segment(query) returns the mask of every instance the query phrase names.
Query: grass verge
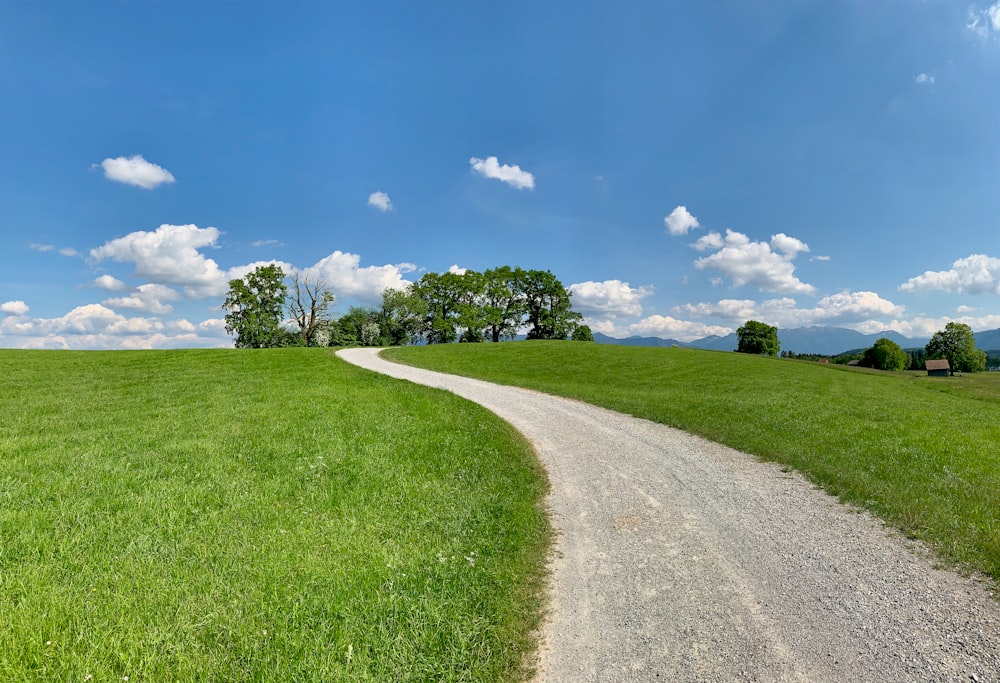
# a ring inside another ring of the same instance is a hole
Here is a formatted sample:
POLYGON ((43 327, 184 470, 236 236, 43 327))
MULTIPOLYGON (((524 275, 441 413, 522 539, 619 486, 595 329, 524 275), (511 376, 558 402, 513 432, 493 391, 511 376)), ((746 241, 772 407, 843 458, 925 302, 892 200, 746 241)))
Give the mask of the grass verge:
POLYGON ((1000 376, 993 373, 947 378, 862 371, 813 363, 708 351, 553 342, 518 343, 397 348, 384 352, 388 358, 424 367, 562 395, 673 426, 796 469, 840 499, 868 509, 912 537, 925 541, 950 563, 987 574, 1000 584, 1000 376))
POLYGON ((531 449, 509 426, 483 409, 448 394, 377 376, 345 364, 324 350, 291 349, 266 351, 74 352, 0 351, 0 677, 5 680, 402 681, 497 681, 523 678, 540 612, 541 583, 549 531, 541 505, 546 483, 531 449))

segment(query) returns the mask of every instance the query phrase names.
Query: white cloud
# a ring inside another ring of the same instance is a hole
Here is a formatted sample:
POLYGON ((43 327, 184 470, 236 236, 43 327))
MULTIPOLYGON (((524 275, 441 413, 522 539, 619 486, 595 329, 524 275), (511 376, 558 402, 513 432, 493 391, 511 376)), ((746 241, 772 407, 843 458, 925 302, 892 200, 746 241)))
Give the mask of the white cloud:
POLYGON ((993 33, 1000 31, 1000 2, 998 2, 982 10, 970 10, 968 22, 966 28, 980 39, 984 41, 993 33))
POLYGON ((181 298, 179 294, 171 288, 164 285, 154 284, 145 284, 136 288, 135 292, 128 296, 117 298, 111 298, 104 300, 101 304, 114 308, 121 308, 145 311, 158 315, 170 313, 174 310, 172 306, 164 302, 177 300, 181 298))
POLYGON ((869 319, 903 315, 905 308, 882 298, 874 292, 864 291, 860 292, 845 292, 823 297, 812 308, 799 308, 795 300, 788 296, 759 302, 748 299, 722 299, 715 303, 686 304, 674 307, 673 312, 696 318, 717 318, 736 324, 749 319, 758 319, 780 327, 797 327, 824 324, 843 326, 864 322, 869 319))
POLYGON ((712 231, 697 240, 692 246, 695 249, 699 251, 707 251, 715 249, 719 249, 723 247, 725 242, 722 236, 718 232, 712 231))
POLYGON ((245 270, 240 268, 222 271, 214 260, 204 256, 198 249, 216 246, 220 233, 215 227, 199 228, 194 225, 171 225, 165 224, 153 231, 137 231, 111 241, 90 251, 90 256, 97 262, 107 259, 119 262, 129 262, 135 265, 134 275, 155 283, 183 286, 188 296, 198 298, 224 295, 228 289, 228 280, 241 276, 253 268, 245 270), (232 273, 243 270, 237 276, 232 273))
POLYGON ((339 298, 355 298, 366 303, 377 303, 381 301, 382 292, 386 288, 403 289, 410 285, 409 281, 403 279, 402 274, 416 271, 416 266, 409 263, 390 265, 360 267, 360 255, 336 251, 303 271, 307 275, 320 277, 339 298))
POLYGON ((975 254, 954 262, 951 269, 946 271, 927 271, 921 275, 911 278, 899 287, 900 291, 911 292, 937 290, 953 293, 968 294, 982 294, 987 293, 1000 295, 1000 259, 981 254, 975 254))
POLYGON ((935 76, 925 73, 921 73, 916 77, 915 82, 922 85, 933 85, 936 80, 935 76))
POLYGON ((700 226, 698 219, 689 212, 686 207, 682 205, 677 205, 669 215, 664 218, 664 223, 670 235, 681 235, 685 234, 690 230, 700 226))
POLYGON ((128 158, 124 157, 108 158, 101 162, 105 177, 114 181, 147 189, 153 189, 162 184, 175 182, 174 176, 167 170, 157 165, 147 161, 139 154, 128 158))
POLYGON ((44 253, 55 249, 54 245, 49 244, 33 243, 29 243, 29 248, 35 251, 44 253))
POLYGON ((956 312, 960 314, 967 314, 975 312, 977 310, 975 307, 964 305, 960 305, 956 307, 956 312))
POLYGON ((71 257, 80 256, 79 252, 75 249, 71 247, 65 247, 58 250, 59 254, 67 257, 71 257))
POLYGON ((602 282, 590 281, 572 284, 568 288, 572 293, 572 307, 587 317, 615 318, 630 317, 641 315, 642 311, 641 299, 650 295, 655 291, 651 284, 634 288, 629 283, 618 280, 607 280, 602 282))
POLYGON ((771 243, 753 242, 744 234, 727 229, 725 237, 713 232, 700 239, 692 246, 701 251, 719 249, 715 253, 694 261, 698 269, 713 268, 730 278, 734 287, 751 284, 764 292, 812 294, 815 287, 802 282, 794 276, 794 267, 791 261, 801 252, 808 252, 809 248, 804 242, 781 233, 772 236, 771 243))
POLYGON ((0 304, 0 313, 16 316, 22 316, 30 310, 24 301, 16 300, 12 301, 8 301, 0 304))
POLYGON ((140 317, 130 318, 115 312, 100 304, 89 304, 77 307, 61 317, 28 319, 10 317, 0 319, 0 336, 5 346, 15 346, 21 348, 96 349, 133 349, 196 347, 232 347, 232 340, 224 331, 224 321, 218 321, 219 325, 203 323, 197 327, 184 319, 165 321, 152 317, 140 317))
POLYGON ((801 252, 809 252, 809 248, 804 242, 793 237, 788 236, 783 233, 773 235, 770 244, 772 248, 785 253, 790 258, 794 258, 801 252))
POLYGON ((104 289, 110 291, 123 291, 128 288, 125 283, 108 274, 104 274, 96 278, 89 284, 92 286, 104 289))
POLYGON ((448 268, 448 272, 453 274, 464 275, 468 270, 467 268, 463 268, 458 266, 457 264, 453 264, 448 268))
POLYGON ((831 259, 831 257, 827 255, 820 255, 813 257, 809 260, 812 261, 829 262, 831 259))
POLYGON ((251 242, 251 246, 257 248, 266 246, 279 245, 282 243, 278 240, 274 239, 266 239, 262 240, 256 240, 251 242))
POLYGON ((474 171, 488 178, 496 179, 508 184, 517 189, 534 189, 534 176, 516 165, 500 165, 496 156, 489 156, 485 160, 475 157, 470 158, 469 162, 474 171))
POLYGON ((387 193, 381 191, 377 191, 370 194, 368 198, 367 204, 374 207, 383 212, 388 212, 392 210, 393 206, 389 196, 387 193))

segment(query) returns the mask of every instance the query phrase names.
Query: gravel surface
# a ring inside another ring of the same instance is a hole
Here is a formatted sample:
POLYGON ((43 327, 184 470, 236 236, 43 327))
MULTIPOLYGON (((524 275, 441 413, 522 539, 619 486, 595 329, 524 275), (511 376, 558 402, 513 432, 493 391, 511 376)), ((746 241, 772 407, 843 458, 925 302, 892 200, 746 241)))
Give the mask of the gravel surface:
POLYGON ((1000 681, 1000 603, 993 599, 985 583, 936 568, 926 553, 868 515, 847 508, 797 475, 734 450, 670 428, 570 400, 385 362, 373 348, 338 351, 346 361, 389 375, 448 390, 483 405, 512 424, 533 443, 552 483, 549 504, 557 538, 552 559, 551 602, 538 663, 539 681, 1000 681))

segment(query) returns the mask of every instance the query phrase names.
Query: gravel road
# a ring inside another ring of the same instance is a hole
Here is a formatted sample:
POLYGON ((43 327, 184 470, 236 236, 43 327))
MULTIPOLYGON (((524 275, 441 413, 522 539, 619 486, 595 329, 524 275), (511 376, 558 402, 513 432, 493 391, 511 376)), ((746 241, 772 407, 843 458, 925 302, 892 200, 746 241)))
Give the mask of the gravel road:
POLYGON ((344 360, 381 373, 448 390, 480 404, 507 420, 533 443, 552 483, 548 503, 557 535, 552 562, 551 602, 539 658, 540 681, 1000 681, 1000 603, 993 599, 984 583, 936 568, 925 552, 867 515, 845 507, 798 476, 728 448, 661 425, 541 393, 421 370, 383 361, 374 348, 338 351, 344 360))

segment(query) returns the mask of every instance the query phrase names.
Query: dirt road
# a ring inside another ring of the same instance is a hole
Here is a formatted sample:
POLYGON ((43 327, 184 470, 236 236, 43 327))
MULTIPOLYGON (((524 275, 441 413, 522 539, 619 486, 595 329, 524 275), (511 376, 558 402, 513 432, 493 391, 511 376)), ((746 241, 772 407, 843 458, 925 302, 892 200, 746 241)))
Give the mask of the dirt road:
POLYGON ((349 362, 399 378, 446 389, 485 406, 508 421, 533 443, 551 479, 550 506, 558 535, 553 560, 551 610, 540 655, 540 681, 1000 681, 1000 607, 983 584, 937 568, 921 549, 890 532, 868 515, 850 510, 797 476, 746 455, 668 427, 540 393, 416 369, 383 361, 374 349, 350 349, 337 354, 349 362))

